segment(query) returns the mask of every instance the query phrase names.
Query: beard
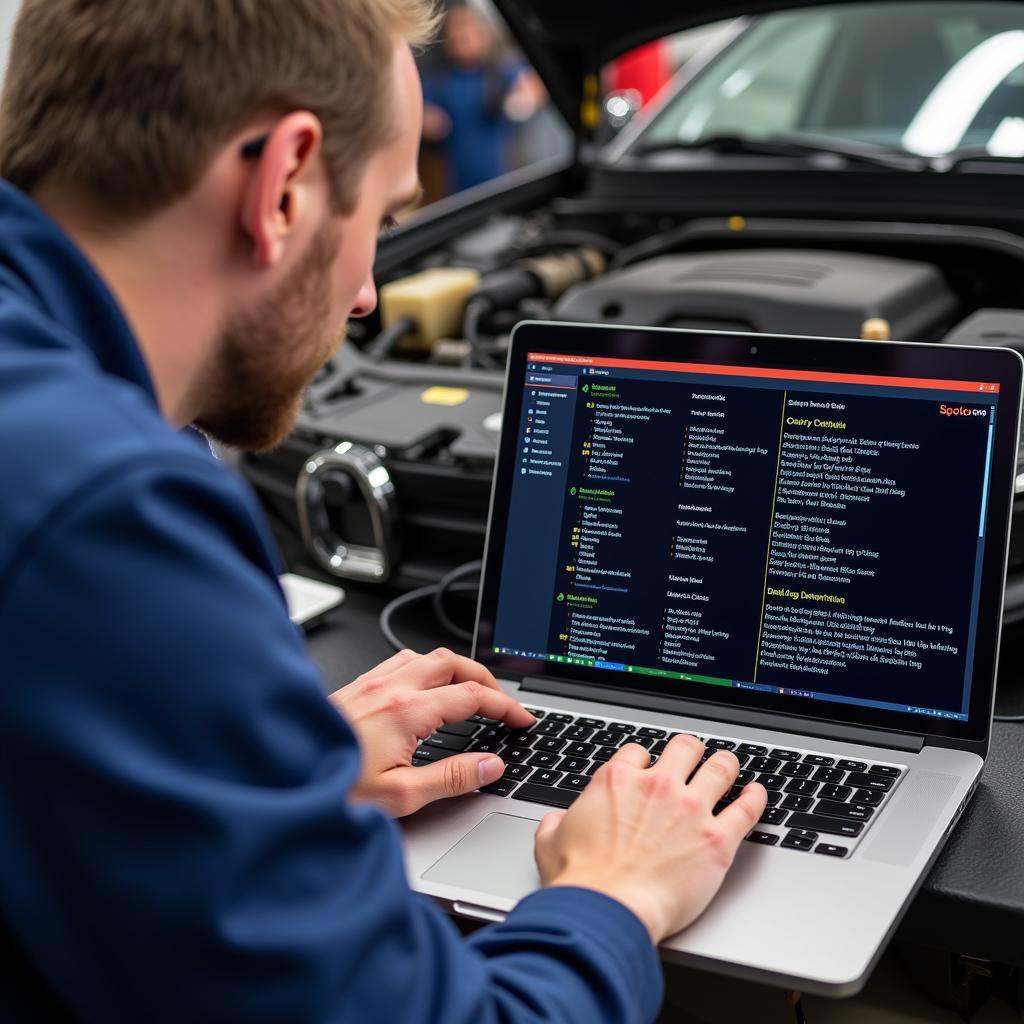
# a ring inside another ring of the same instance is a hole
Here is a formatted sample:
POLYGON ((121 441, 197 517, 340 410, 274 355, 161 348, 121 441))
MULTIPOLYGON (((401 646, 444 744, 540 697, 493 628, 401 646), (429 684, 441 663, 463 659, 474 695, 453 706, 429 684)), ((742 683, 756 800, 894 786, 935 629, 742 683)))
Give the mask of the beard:
POLYGON ((254 309, 233 318, 222 330, 216 358, 199 386, 201 412, 193 424, 220 444, 245 451, 265 452, 279 445, 295 426, 304 391, 317 372, 336 351, 344 329, 332 330, 329 323, 331 310, 331 271, 339 246, 339 232, 333 224, 323 226, 296 267, 274 292, 254 309))

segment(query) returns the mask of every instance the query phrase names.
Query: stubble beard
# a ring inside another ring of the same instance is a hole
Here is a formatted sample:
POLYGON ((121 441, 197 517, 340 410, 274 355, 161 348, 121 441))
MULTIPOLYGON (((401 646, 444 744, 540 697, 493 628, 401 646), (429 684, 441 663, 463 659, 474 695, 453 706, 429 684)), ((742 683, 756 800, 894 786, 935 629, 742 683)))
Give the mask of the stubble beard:
POLYGON ((339 247, 339 231, 330 223, 320 230, 297 266, 268 299, 251 311, 236 316, 222 331, 216 359, 200 387, 202 412, 193 424, 217 442, 243 451, 264 452, 277 447, 293 429, 300 409, 302 395, 317 372, 336 350, 345 325, 331 326, 331 270, 339 247))

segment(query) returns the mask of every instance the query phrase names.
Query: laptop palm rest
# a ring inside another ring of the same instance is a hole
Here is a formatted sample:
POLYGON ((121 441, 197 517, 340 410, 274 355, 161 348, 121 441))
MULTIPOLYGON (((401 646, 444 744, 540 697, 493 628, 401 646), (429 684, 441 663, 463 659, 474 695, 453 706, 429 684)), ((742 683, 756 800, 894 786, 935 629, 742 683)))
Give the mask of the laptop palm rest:
POLYGON ((491 813, 447 853, 422 875, 424 880, 456 886, 485 894, 519 900, 542 885, 533 858, 534 838, 538 824, 538 820, 501 813, 491 813))

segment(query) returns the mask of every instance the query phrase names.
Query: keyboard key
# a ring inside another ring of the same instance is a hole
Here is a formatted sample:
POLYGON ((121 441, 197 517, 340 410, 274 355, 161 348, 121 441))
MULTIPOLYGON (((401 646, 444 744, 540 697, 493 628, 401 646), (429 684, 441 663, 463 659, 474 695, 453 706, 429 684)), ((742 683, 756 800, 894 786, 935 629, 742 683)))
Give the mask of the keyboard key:
POLYGON ((813 803, 813 797, 789 794, 785 796, 780 805, 782 808, 795 811, 808 811, 813 803))
POLYGON ((759 773, 766 773, 771 774, 775 773, 782 763, 780 759, 772 758, 764 756, 753 756, 746 766, 749 770, 759 773))
POLYGON ((569 774, 557 785, 562 789, 582 791, 591 780, 589 776, 574 774, 569 774))
POLYGON ((597 747, 594 744, 582 742, 575 742, 569 744, 562 752, 565 756, 590 758, 594 753, 597 747))
POLYGON ((410 762, 413 767, 421 767, 427 765, 429 762, 423 759, 417 758, 414 755, 410 762))
POLYGON ((872 765, 869 769, 869 773, 879 775, 886 776, 892 778, 898 778, 902 773, 900 768, 882 765, 872 765))
POLYGON ((563 779, 563 773, 558 771, 539 769, 532 774, 530 783, 535 784, 551 786, 557 785, 563 779))
POLYGON ((841 858, 844 858, 848 852, 848 848, 836 845, 825 843, 819 843, 815 849, 814 853, 841 858))
POLYGON ((449 735, 442 733, 435 733, 423 741, 422 745, 460 752, 466 750, 470 743, 470 737, 449 735))
POLYGON ((776 834, 758 831, 754 830, 746 836, 747 841, 753 842, 759 844, 772 846, 777 844, 780 837, 776 834))
POLYGON ((865 773, 851 773, 845 781, 849 785, 855 788, 861 788, 886 792, 890 790, 894 783, 894 779, 879 775, 873 775, 865 773))
POLYGON ((767 746, 749 743, 742 743, 734 749, 739 753, 744 753, 755 757, 767 755, 768 750, 767 746))
POLYGON ((499 753, 505 745, 502 741, 494 740, 487 741, 473 740, 467 749, 474 752, 499 753))
POLYGON ((659 756, 652 754, 649 760, 649 767, 653 767, 659 760, 659 756))
POLYGON ((487 726, 491 726, 499 724, 499 721, 487 718, 478 714, 470 717, 469 721, 475 722, 487 726))
POLYGON ((467 721, 462 722, 448 723, 441 726, 437 731, 445 734, 461 736, 473 736, 480 728, 479 724, 467 721))
POLYGON ((564 757, 557 766, 559 771, 577 774, 584 773, 589 766, 590 762, 587 758, 580 758, 564 757))
POLYGON ((495 782, 481 788, 479 792, 505 797, 515 788, 517 784, 515 780, 502 778, 495 782))
POLYGON ((796 778, 806 778, 811 776, 814 770, 812 765, 800 762, 787 762, 782 764, 778 771, 779 774, 789 777, 796 778))
POLYGON ((605 762, 611 759, 617 751, 617 748, 610 746, 603 746, 597 748, 590 756, 600 762, 605 762))
POLYGON ((531 730, 534 734, 550 736, 557 736, 566 728, 564 723, 552 720, 545 720, 540 722, 531 730))
POLYGON ((561 738, 573 741, 587 741, 594 734, 595 730, 577 725, 567 726, 561 735, 561 738))
POLYGON ((618 746, 626 740, 628 733, 620 732, 609 730, 601 730, 590 736, 590 742, 600 745, 607 745, 618 746))
POLYGON ((766 806, 773 807, 779 803, 785 795, 782 791, 778 790, 768 791, 767 796, 766 806))
POLYGON ((737 776, 736 783, 737 785, 744 786, 754 780, 754 774, 752 771, 745 769, 741 769, 737 776))
POLYGON ((503 740, 512 732, 505 725, 500 725, 488 726, 482 729, 476 735, 476 740, 503 740))
POLYGON ((863 772, 867 770, 867 765, 865 762, 853 760, 845 760, 838 760, 835 766, 845 771, 858 772, 863 772))
POLYGON ((801 835, 793 833, 789 833, 782 841, 781 846, 785 848, 807 851, 813 847, 815 841, 801 835))
POLYGON ((539 709, 530 707, 524 707, 525 710, 536 718, 540 719, 544 717, 545 712, 539 709))
POLYGON ((776 748, 770 751, 769 756, 780 760, 789 761, 799 761, 802 756, 799 752, 790 750, 776 748))
POLYGON ((593 761, 590 765, 583 773, 591 777, 603 766, 604 762, 598 761, 593 761))
POLYGON ((802 796, 813 796, 821 784, 812 780, 802 779, 791 779, 785 788, 786 792, 802 796))
POLYGON ((657 742, 651 749, 652 754, 660 755, 664 750, 667 745, 668 740, 661 740, 657 742))
POLYGON ((862 822, 846 820, 808 813, 793 812, 789 820, 790 826, 826 834, 847 836, 852 838, 860 835, 866 825, 862 822))
MULTIPOLYGON (((859 789, 853 794, 853 802, 871 806, 876 806, 881 803, 885 795, 883 791, 859 789)), ((845 789, 846 787, 839 787, 845 789)))
POLYGON ((637 730, 637 736, 649 737, 655 739, 664 739, 667 735, 667 730, 650 727, 643 727, 637 730))
POLYGON ((580 717, 576 719, 576 725, 594 729, 602 729, 606 728, 606 721, 594 718, 580 717))
POLYGON ((546 712, 545 717, 545 722, 558 722, 567 724, 573 722, 573 716, 565 713, 546 712))
POLYGON ((875 808, 866 805, 853 803, 843 803, 820 799, 813 813, 860 821, 868 821, 874 813, 875 808))
POLYGON ((501 754, 502 759, 507 762, 524 762, 530 757, 533 752, 529 747, 525 747, 509 746, 504 749, 501 754))
POLYGON ((734 753, 735 758, 736 757, 739 764, 742 769, 751 759, 751 755, 740 753, 734 753))
POLYGON ((636 726, 631 724, 613 722, 608 724, 607 729, 610 731, 616 731, 628 733, 632 733, 636 731, 636 726))
POLYGON ((816 781, 827 783, 836 784, 842 783, 846 774, 843 770, 836 768, 821 767, 816 770, 813 777, 816 781))
POLYGON ((760 822, 764 824, 775 825, 780 825, 785 822, 790 813, 789 811, 780 807, 769 807, 761 814, 760 822))
POLYGON ((542 751, 536 751, 530 756, 526 763, 532 766, 544 768, 552 768, 559 762, 560 758, 558 754, 542 751))
POLYGON ((510 779, 519 782, 526 781, 533 774, 534 769, 524 764, 509 764, 506 768, 502 776, 503 779, 510 779))
POLYGON ((628 735, 625 741, 625 744, 637 744, 649 750, 655 745, 657 741, 650 737, 645 737, 637 735, 628 735))
POLYGON ((533 745, 533 750, 555 753, 560 753, 565 746, 567 741, 553 737, 541 736, 533 745))
POLYGON ((830 785, 824 785, 818 795, 823 799, 839 801, 844 801, 848 799, 852 791, 849 786, 832 784, 830 785))
POLYGON ((787 781, 786 777, 780 775, 766 774, 762 774, 757 777, 756 781, 760 783, 768 790, 781 790, 785 785, 787 781))
POLYGON ((735 741, 713 738, 706 739, 705 745, 708 749, 713 751, 719 749, 732 750, 736 745, 735 741))
POLYGON ((423 763, 433 763, 441 760, 457 752, 420 745, 415 751, 413 757, 423 763))
POLYGON ((528 783, 519 787, 512 795, 512 799, 528 801, 563 808, 569 807, 578 796, 578 792, 551 787, 535 785, 528 783))
POLYGON ((803 763, 818 766, 829 767, 834 765, 835 759, 829 756, 812 754, 806 754, 803 759, 803 763))

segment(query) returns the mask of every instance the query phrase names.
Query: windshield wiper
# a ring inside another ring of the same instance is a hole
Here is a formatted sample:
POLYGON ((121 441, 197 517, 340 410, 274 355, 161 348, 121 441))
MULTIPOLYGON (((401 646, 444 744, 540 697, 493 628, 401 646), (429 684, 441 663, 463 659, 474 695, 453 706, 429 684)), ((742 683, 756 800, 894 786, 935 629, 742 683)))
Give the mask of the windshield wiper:
POLYGON ((789 156, 811 156, 828 155, 840 157, 850 162, 903 171, 920 171, 929 169, 928 161, 914 155, 876 145, 848 140, 779 134, 757 137, 729 134, 718 134, 694 141, 676 140, 662 140, 638 145, 633 152, 644 156, 660 152, 683 151, 746 155, 789 156))

